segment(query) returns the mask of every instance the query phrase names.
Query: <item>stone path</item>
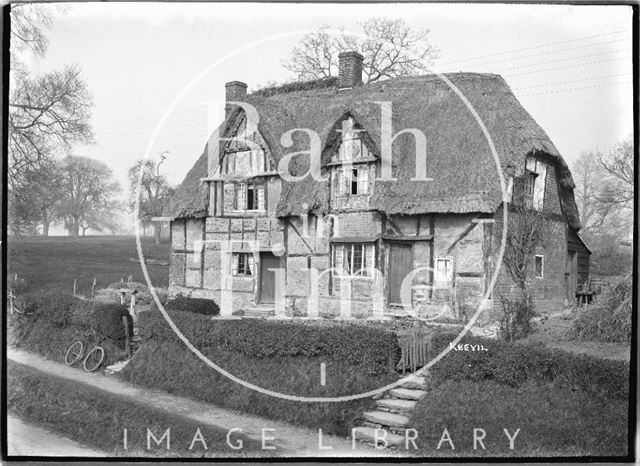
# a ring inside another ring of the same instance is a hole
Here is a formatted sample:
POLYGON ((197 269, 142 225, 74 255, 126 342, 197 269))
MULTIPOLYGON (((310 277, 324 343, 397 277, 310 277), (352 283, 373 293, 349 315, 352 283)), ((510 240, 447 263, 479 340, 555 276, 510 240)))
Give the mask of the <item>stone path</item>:
POLYGON ((344 438, 322 434, 322 445, 328 449, 319 449, 319 431, 225 409, 158 391, 132 385, 114 377, 96 373, 88 373, 44 358, 38 355, 10 347, 7 352, 8 359, 31 367, 50 375, 76 381, 153 407, 167 410, 173 414, 194 420, 202 424, 225 430, 240 428, 245 436, 258 441, 262 440, 262 429, 276 429, 267 435, 277 438, 269 443, 277 446, 276 456, 298 456, 357 457, 388 456, 390 452, 383 450, 376 450, 357 442, 352 443, 350 438, 344 438))
POLYGON ((388 391, 376 401, 376 410, 363 413, 363 419, 362 426, 355 428, 355 438, 367 444, 380 446, 386 443, 386 447, 395 447, 401 450, 408 448, 407 439, 412 437, 411 433, 406 431, 412 412, 419 400, 427 394, 425 377, 419 376, 412 376, 399 387, 388 391), (380 438, 384 436, 384 442, 380 438))

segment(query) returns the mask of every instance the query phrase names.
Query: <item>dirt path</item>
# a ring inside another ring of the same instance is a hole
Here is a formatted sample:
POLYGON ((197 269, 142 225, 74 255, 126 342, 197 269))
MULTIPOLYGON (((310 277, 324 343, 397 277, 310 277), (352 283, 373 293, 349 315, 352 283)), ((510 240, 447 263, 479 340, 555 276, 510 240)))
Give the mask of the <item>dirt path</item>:
POLYGON ((7 352, 8 359, 31 367, 54 376, 72 380, 89 385, 156 408, 160 408, 180 416, 194 420, 202 424, 225 430, 240 428, 243 434, 258 441, 262 440, 262 429, 276 429, 265 435, 277 437, 268 444, 276 444, 280 456, 337 456, 341 457, 390 456, 394 453, 374 449, 356 442, 354 450, 350 439, 322 434, 322 445, 333 449, 319 449, 319 432, 313 430, 234 411, 149 389, 136 387, 112 376, 95 373, 87 373, 44 358, 38 355, 10 347, 7 352))
POLYGON ((14 456, 67 456, 90 457, 106 457, 107 453, 86 447, 72 440, 53 433, 48 430, 26 423, 20 419, 9 414, 7 418, 7 432, 8 454, 14 456))

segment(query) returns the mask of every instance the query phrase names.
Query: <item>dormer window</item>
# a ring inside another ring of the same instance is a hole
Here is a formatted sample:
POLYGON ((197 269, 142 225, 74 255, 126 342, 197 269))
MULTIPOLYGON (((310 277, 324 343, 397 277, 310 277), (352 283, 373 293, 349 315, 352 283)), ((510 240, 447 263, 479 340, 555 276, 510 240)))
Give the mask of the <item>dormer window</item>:
POLYGON ((526 165, 524 177, 524 185, 523 190, 525 206, 531 208, 538 210, 542 209, 544 205, 544 201, 546 186, 547 164, 530 156, 526 157, 526 165))
POLYGON ((369 194, 369 167, 365 165, 356 168, 348 167, 343 167, 337 170, 337 194, 341 196, 358 195, 364 195, 369 194))
POLYGON ((242 211, 265 211, 264 182, 249 180, 251 181, 242 182, 235 184, 235 210, 242 211))
POLYGON ((340 209, 344 208, 351 209, 366 209, 368 205, 368 200, 373 190, 373 183, 375 176, 375 164, 378 160, 370 151, 366 141, 366 132, 357 125, 351 116, 341 121, 341 126, 336 131, 340 132, 339 143, 328 164, 331 170, 331 176, 333 207, 340 209))

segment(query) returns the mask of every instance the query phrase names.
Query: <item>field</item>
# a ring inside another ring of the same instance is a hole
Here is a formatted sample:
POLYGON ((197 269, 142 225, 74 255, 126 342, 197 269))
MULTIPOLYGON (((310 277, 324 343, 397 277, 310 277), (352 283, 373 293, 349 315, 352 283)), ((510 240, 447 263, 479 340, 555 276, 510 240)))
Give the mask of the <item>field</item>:
MULTIPOLYGON (((140 264, 129 260, 138 258, 135 236, 89 236, 75 239, 67 237, 28 237, 17 239, 12 237, 8 239, 8 276, 18 273, 18 278, 26 280, 28 288, 32 290, 54 287, 72 292, 74 280, 77 280, 77 293, 90 294, 92 282, 96 278, 96 289, 121 280, 127 281, 130 275, 135 282, 145 283, 144 276, 140 264)), ((142 250, 145 258, 165 261, 169 260, 170 245, 167 240, 156 246, 152 238, 142 238, 142 250)), ((146 265, 153 285, 157 287, 168 287, 169 267, 160 265, 146 265)))

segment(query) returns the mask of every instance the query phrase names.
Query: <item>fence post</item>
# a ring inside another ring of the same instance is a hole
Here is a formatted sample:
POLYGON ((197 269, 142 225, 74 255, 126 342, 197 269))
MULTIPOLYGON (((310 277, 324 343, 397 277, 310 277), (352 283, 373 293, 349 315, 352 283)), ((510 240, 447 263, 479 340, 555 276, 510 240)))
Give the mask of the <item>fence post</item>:
POLYGON ((127 354, 130 359, 131 356, 131 344, 130 335, 129 322, 126 316, 122 316, 123 325, 125 330, 125 337, 127 354))

